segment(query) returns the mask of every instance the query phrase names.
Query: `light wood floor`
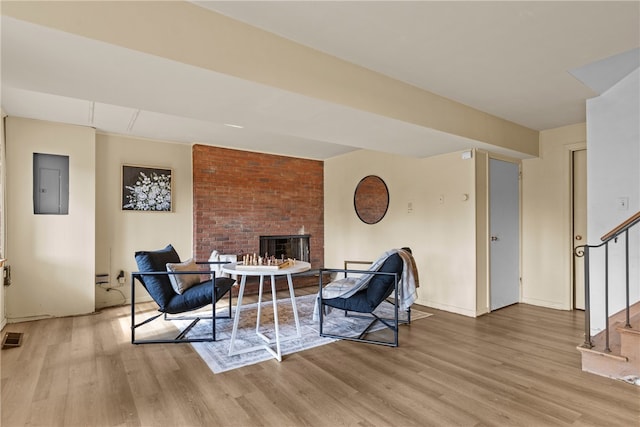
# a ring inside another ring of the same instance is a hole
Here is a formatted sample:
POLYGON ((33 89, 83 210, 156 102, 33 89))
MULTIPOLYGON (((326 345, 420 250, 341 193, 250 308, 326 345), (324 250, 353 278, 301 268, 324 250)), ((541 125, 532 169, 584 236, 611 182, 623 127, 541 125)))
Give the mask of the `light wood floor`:
POLYGON ((4 331, 24 332, 23 346, 1 351, 2 382, 1 419, 3 427, 26 426, 374 426, 488 426, 492 425, 545 426, 549 425, 640 426, 640 387, 582 372, 576 345, 582 342, 583 313, 545 309, 526 305, 515 305, 476 319, 424 308, 435 315, 401 328, 399 349, 342 341, 284 357, 283 363, 271 361, 221 374, 213 374, 189 344, 132 346, 129 342, 129 306, 105 309, 99 314, 7 325, 4 331))

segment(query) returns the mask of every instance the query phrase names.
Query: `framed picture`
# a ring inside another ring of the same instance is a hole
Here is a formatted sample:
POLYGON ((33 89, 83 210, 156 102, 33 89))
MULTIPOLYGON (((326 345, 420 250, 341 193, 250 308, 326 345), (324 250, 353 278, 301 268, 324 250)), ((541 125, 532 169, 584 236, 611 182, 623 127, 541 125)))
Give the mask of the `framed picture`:
POLYGON ((122 165, 122 210, 160 212, 172 212, 172 170, 169 168, 158 168, 130 165, 122 165))

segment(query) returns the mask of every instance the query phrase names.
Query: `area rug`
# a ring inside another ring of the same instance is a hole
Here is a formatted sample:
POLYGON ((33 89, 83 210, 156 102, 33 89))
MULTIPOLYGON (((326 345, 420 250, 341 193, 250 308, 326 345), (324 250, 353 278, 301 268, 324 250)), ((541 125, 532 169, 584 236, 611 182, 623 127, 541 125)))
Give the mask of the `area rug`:
MULTIPOLYGON (((278 313, 283 361, 287 360, 285 355, 331 343, 338 340, 319 336, 318 323, 312 319, 316 295, 307 295, 296 298, 302 337, 287 339, 296 335, 294 318, 290 299, 278 300, 278 313)), ((268 360, 274 358, 265 350, 258 350, 243 354, 232 356, 228 354, 233 321, 229 319, 216 319, 217 342, 192 343, 193 347, 214 373, 219 373, 268 360)), ((238 350, 265 343, 255 333, 256 325, 257 303, 242 306, 235 347, 238 350)), ((365 328, 369 320, 348 317, 344 318, 344 312, 340 310, 332 310, 325 318, 325 331, 342 335, 356 335, 365 328)), ((269 337, 273 337, 273 313, 271 300, 262 303, 261 311, 262 315, 260 331, 269 337)), ((210 320, 201 320, 188 334, 189 338, 210 336, 211 330, 210 320)), ((380 317, 393 318, 393 304, 383 304, 374 312, 380 317)), ((431 314, 412 309, 412 321, 427 317, 431 314)), ((176 322, 176 326, 185 327, 189 322, 176 322)), ((220 309, 219 315, 226 314, 226 309, 220 309)), ((373 330, 384 328, 379 323, 373 330)), ((407 314, 401 312, 401 318, 407 314)), ((235 306, 233 312, 235 317, 235 306)))

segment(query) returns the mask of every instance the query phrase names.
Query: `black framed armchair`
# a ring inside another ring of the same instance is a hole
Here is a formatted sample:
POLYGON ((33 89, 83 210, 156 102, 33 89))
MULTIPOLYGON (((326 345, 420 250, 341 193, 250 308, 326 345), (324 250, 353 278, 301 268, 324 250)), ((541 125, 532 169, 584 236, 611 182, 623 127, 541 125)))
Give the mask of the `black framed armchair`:
POLYGON ((411 323, 410 304, 414 301, 415 287, 409 290, 403 288, 404 282, 413 280, 414 267, 410 250, 406 249, 393 251, 377 262, 369 270, 341 269, 320 269, 320 287, 318 295, 319 328, 321 336, 398 347, 398 330, 400 324, 411 323), (344 311, 344 316, 358 317, 371 320, 358 336, 347 336, 325 330, 324 318, 328 309, 338 309, 344 311), (326 289, 337 282, 330 282, 326 288, 323 282, 326 273, 345 273, 345 280, 337 286, 344 289, 339 296, 335 296, 335 292, 326 292, 326 289), (387 340, 366 338, 376 323, 380 323, 393 332, 393 339, 387 340), (374 312, 382 304, 391 304, 393 308, 393 318, 382 317, 374 312), (350 281, 346 280, 348 274, 358 274, 362 279, 350 281), (407 312, 405 318, 400 319, 400 310, 407 312), (413 293, 408 299, 406 293, 413 293), (350 285, 353 290, 349 290, 350 285))
POLYGON ((233 278, 223 277, 217 277, 214 271, 198 269, 200 265, 210 265, 218 262, 196 262, 192 260, 181 262, 179 256, 171 244, 162 249, 154 251, 139 251, 135 253, 135 257, 139 271, 131 273, 131 344, 164 343, 202 342, 216 340, 216 318, 231 318, 232 312, 232 297, 231 288, 235 282, 233 278), (162 316, 166 320, 192 320, 192 322, 172 339, 158 338, 136 339, 136 329, 162 316), (136 324, 136 307, 135 280, 139 281, 157 305, 159 313, 153 315, 136 324), (187 333, 202 319, 210 319, 212 324, 211 335, 203 338, 188 338, 187 333), (216 303, 228 294, 228 314, 224 316, 216 316, 216 303), (211 312, 193 312, 211 304, 211 312), (203 274, 210 279, 201 281, 203 274))

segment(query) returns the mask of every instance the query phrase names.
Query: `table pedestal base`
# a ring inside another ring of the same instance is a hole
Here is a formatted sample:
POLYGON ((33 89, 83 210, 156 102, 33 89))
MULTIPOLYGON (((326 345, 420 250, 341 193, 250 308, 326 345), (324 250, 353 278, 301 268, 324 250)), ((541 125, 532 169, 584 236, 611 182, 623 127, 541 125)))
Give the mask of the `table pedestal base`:
POLYGON ((296 335, 283 338, 280 337, 275 279, 275 275, 270 275, 271 283, 271 288, 274 322, 274 337, 270 338, 260 332, 261 312, 261 306, 263 293, 264 279, 263 275, 260 276, 256 327, 256 333, 266 344, 235 350, 235 343, 240 316, 242 302, 246 281, 246 275, 242 275, 241 280, 239 293, 237 299, 237 305, 232 332, 229 350, 229 356, 237 355, 260 350, 266 350, 275 358, 280 362, 282 359, 280 342, 292 339, 300 338, 301 334, 297 308, 291 274, 286 274, 290 296, 296 327, 296 335), (275 343, 275 350, 270 346, 275 343))

